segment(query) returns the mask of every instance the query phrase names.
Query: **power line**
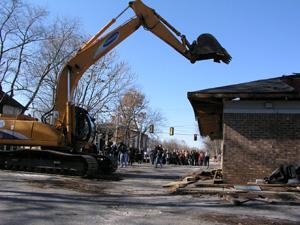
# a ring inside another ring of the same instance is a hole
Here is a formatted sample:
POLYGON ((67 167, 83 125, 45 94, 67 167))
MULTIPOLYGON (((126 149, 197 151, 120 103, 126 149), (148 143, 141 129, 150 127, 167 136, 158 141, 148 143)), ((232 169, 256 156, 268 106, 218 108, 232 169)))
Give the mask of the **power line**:
POLYGON ((173 126, 160 125, 160 127, 197 127, 197 124, 193 124, 195 125, 171 125, 173 126))
MULTIPOLYGON (((190 135, 191 135, 191 136, 196 134, 199 135, 201 134, 195 133, 176 133, 178 132, 174 133, 174 137, 176 135, 188 135, 186 136, 190 135)), ((157 134, 170 134, 167 132, 154 132, 157 134)))

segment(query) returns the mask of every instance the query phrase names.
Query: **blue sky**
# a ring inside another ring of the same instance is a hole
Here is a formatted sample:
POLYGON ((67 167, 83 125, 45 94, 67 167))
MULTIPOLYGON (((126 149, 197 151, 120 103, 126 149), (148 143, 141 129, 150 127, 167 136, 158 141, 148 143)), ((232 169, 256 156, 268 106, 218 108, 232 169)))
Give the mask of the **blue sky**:
MULTIPOLYGON (((159 109, 167 119, 163 132, 167 133, 169 126, 175 126, 175 136, 169 137, 166 133, 162 138, 173 138, 184 140, 191 146, 199 146, 200 142, 193 142, 193 135, 196 131, 193 110, 187 98, 187 92, 220 86, 279 76, 296 72, 300 72, 300 1, 294 0, 253 0, 249 1, 227 0, 187 0, 183 1, 175 0, 144 0, 143 2, 154 9, 182 33, 186 35, 190 43, 203 33, 212 33, 233 57, 232 61, 229 65, 213 63, 212 61, 203 61, 192 64, 171 48, 148 31, 141 29, 132 35, 116 48, 121 58, 128 62, 137 78, 137 85, 145 93, 154 109, 159 109), (186 134, 191 135, 177 135, 176 132, 186 134)), ((104 1, 88 0, 26 0, 35 4, 45 6, 53 17, 57 16, 78 19, 87 33, 93 35, 104 25, 126 7, 128 1, 122 0, 108 0, 104 1)), ((134 13, 130 12, 125 17, 121 18, 120 23, 134 13)))

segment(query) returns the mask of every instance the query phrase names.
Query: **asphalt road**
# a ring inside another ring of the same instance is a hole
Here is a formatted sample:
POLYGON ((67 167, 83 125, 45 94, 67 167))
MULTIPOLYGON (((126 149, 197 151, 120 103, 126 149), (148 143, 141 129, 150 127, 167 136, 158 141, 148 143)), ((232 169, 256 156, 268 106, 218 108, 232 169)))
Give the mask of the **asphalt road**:
POLYGON ((0 225, 25 225, 29 224, 44 225, 62 224, 66 225, 123 224, 193 224, 235 224, 244 225, 261 224, 274 225, 288 224, 292 225, 300 224, 300 205, 289 205, 285 204, 273 205, 258 202, 248 203, 242 206, 235 206, 230 203, 220 199, 216 196, 204 196, 195 197, 188 195, 171 195, 162 185, 173 181, 186 174, 199 171, 199 167, 178 166, 180 167, 169 166, 162 168, 154 168, 149 165, 135 165, 134 167, 120 168, 114 176, 96 180, 90 180, 81 178, 16 172, 0 171, 0 225))

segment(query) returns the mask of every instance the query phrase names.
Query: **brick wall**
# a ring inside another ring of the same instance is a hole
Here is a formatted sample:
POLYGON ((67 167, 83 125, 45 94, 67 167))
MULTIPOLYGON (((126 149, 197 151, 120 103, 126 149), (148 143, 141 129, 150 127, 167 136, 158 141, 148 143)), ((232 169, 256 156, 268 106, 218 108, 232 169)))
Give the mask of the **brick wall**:
POLYGON ((223 167, 224 181, 230 183, 246 183, 249 181, 255 181, 255 179, 262 179, 268 175, 281 164, 295 164, 300 163, 300 114, 282 114, 260 113, 224 113, 224 126, 223 167))

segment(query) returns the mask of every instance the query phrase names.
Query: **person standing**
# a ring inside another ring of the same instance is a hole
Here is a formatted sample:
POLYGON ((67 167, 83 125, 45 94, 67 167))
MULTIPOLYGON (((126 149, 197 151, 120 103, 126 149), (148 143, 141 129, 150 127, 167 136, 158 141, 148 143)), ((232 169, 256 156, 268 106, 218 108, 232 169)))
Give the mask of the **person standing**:
POLYGON ((198 161, 199 166, 203 166, 204 164, 204 162, 205 156, 203 151, 200 151, 198 161))
POLYGON ((206 165, 208 169, 209 167, 210 153, 211 152, 207 151, 205 153, 205 157, 204 161, 205 163, 205 167, 206 165))
POLYGON ((115 159, 118 159, 118 155, 119 155, 117 144, 113 144, 111 147, 111 150, 113 155, 115 159))
POLYGON ((128 150, 126 145, 122 142, 121 142, 118 148, 118 150, 120 153, 120 161, 121 167, 127 167, 128 163, 128 150))
POLYGON ((163 146, 159 145, 155 148, 157 153, 156 155, 155 164, 155 168, 157 168, 157 165, 160 164, 160 168, 162 168, 162 164, 163 156, 164 152, 162 147, 163 146))
POLYGON ((132 165, 135 161, 136 157, 136 149, 132 147, 129 148, 129 154, 128 152, 129 158, 129 163, 132 167, 132 165))
POLYGON ((221 162, 221 156, 220 152, 217 156, 217 161, 220 162, 221 162))
POLYGON ((195 151, 195 166, 199 166, 199 161, 198 160, 199 156, 199 152, 197 151, 195 151))
POLYGON ((157 154, 157 146, 151 151, 150 156, 150 160, 153 166, 155 163, 155 162, 157 154))
POLYGON ((167 151, 165 153, 166 161, 166 163, 168 166, 171 162, 171 152, 168 148, 167 151))

